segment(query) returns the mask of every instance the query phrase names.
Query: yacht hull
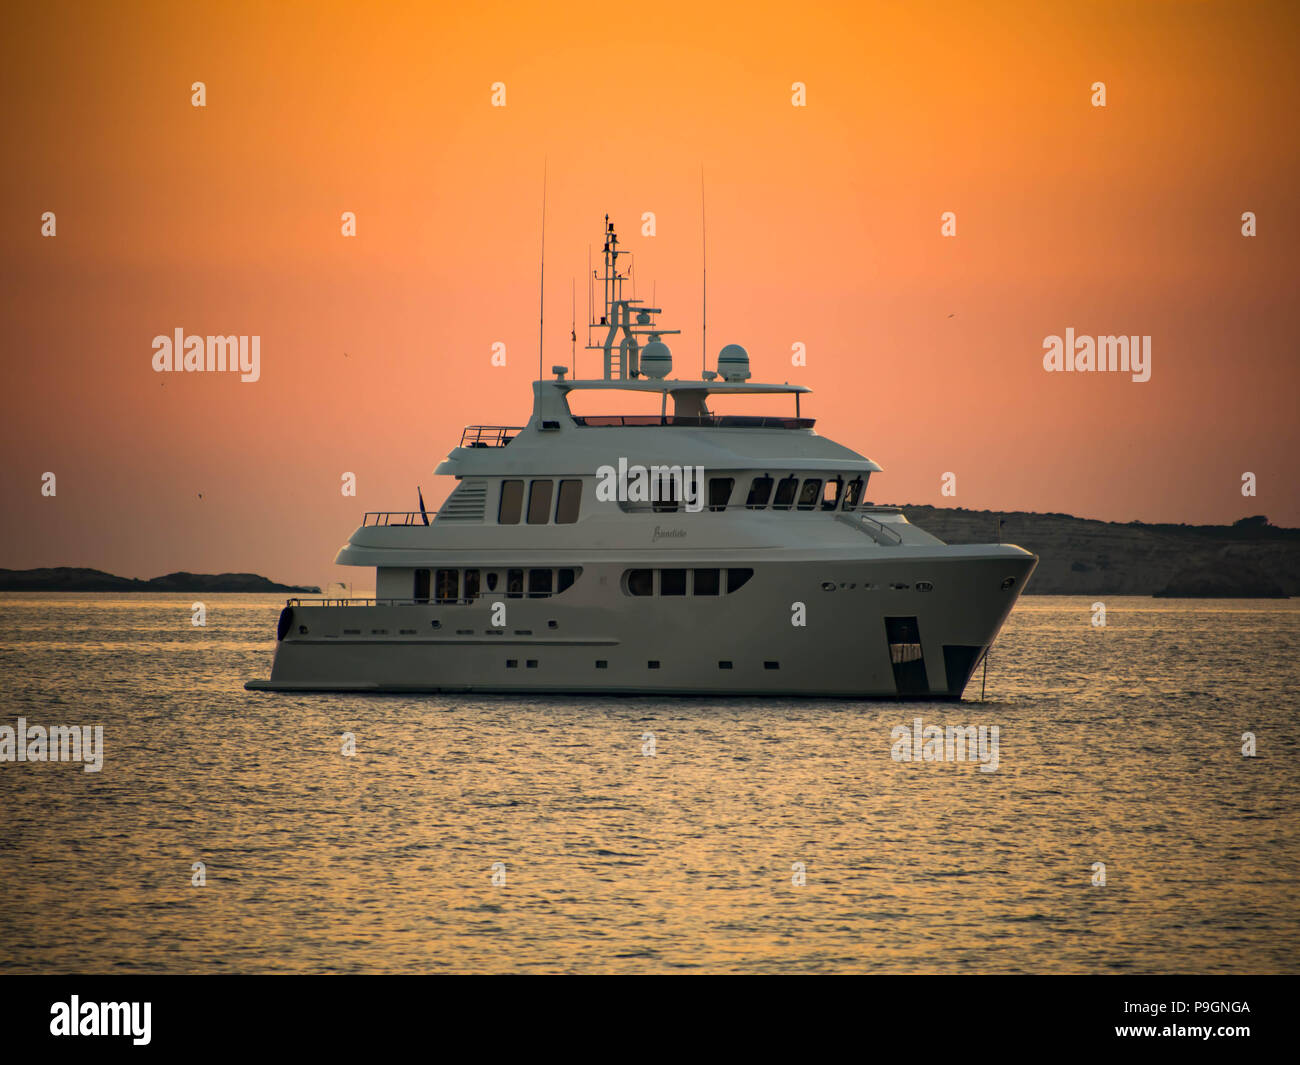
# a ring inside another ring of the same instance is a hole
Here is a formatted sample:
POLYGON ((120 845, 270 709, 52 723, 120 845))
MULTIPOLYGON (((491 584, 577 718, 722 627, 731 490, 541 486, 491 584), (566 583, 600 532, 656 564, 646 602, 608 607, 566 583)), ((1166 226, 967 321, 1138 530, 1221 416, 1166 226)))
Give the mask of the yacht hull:
POLYGON ((957 699, 1021 593, 1038 560, 1020 548, 1000 545, 954 553, 951 547, 904 557, 738 562, 754 571, 742 588, 722 596, 627 596, 622 587, 628 561, 584 563, 582 578, 562 596, 536 599, 492 595, 461 604, 293 605, 285 608, 270 681, 248 681, 249 690, 291 692, 583 693, 722 696, 957 699), (493 604, 505 603, 506 625, 493 628, 493 604))

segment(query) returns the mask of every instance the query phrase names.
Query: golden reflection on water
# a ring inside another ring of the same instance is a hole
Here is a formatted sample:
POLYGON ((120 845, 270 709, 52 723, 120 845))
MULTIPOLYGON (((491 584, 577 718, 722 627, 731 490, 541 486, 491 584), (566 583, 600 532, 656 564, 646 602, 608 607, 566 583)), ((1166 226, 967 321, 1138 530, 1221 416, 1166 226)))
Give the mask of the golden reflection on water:
POLYGON ((1296 604, 1111 599, 1105 630, 1090 626, 1090 600, 1048 597, 1023 600, 990 658, 989 703, 921 704, 714 700, 280 696, 243 692, 243 680, 267 674, 278 598, 210 595, 207 628, 190 627, 190 596, 0 596, 1 722, 104 724, 105 769, 92 775, 71 764, 0 764, 0 970, 31 971, 856 971, 877 972, 1294 971, 1300 958, 1300 921, 1291 902, 1300 854, 1294 799, 1300 614, 1296 604), (1000 726, 1000 766, 893 762, 889 730, 920 715, 926 723, 1000 726), (1242 732, 1257 733, 1259 756, 1241 757, 1242 732), (1106 863, 1106 887, 1091 886, 1093 863, 1106 863), (191 886, 194 862, 206 864, 206 885, 191 886), (356 756, 341 755, 343 733, 355 735, 356 756), (655 755, 642 754, 645 732, 654 733, 655 755))

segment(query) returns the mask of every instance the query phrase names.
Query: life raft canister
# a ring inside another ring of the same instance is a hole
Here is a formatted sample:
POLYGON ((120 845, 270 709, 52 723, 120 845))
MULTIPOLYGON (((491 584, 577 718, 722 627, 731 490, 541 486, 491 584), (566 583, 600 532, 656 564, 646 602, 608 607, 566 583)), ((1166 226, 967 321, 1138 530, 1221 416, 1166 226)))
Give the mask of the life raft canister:
POLYGON ((277 642, 282 641, 289 631, 293 621, 293 608, 286 606, 282 611, 279 617, 277 632, 277 642))

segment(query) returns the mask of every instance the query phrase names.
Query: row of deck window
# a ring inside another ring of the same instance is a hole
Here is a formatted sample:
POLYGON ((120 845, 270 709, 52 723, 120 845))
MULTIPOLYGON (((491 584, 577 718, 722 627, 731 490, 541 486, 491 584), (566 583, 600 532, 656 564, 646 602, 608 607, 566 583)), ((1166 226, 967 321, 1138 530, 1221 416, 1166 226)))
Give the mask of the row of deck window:
MULTIPOLYGON (((582 481, 577 479, 559 480, 559 491, 555 493, 555 481, 548 479, 535 479, 528 483, 526 517, 527 524, 568 524, 577 522, 581 503, 582 481)), ((518 524, 524 509, 525 481, 512 479, 502 480, 498 516, 499 524, 518 524)))
POLYGON ((502 571, 471 569, 415 569, 413 599, 419 603, 433 602, 442 604, 471 603, 480 597, 492 594, 503 594, 507 598, 543 598, 563 592, 573 585, 580 570, 573 568, 509 568, 502 571))
MULTIPOLYGON (((866 480, 860 476, 855 479, 787 476, 779 480, 766 473, 752 479, 744 506, 751 510, 854 511, 862 501, 866 480)), ((579 519, 583 482, 578 479, 562 479, 557 482, 551 479, 508 479, 502 481, 498 510, 498 524, 519 524, 522 520, 529 524, 573 524, 579 519)), ((724 511, 730 506, 736 483, 734 477, 713 477, 708 480, 707 508, 712 511, 724 511)), ((675 498, 675 485, 666 485, 671 497, 652 502, 650 508, 657 513, 676 513, 683 504, 675 498)))
MULTIPOLYGON (((752 479, 744 507, 754 510, 763 509, 813 511, 853 511, 862 502, 866 480, 860 477, 849 480, 839 477, 832 478, 787 476, 778 481, 767 473, 752 479)), ((708 480, 707 510, 724 512, 730 505, 736 482, 733 477, 713 477, 708 480)), ((677 512, 682 505, 676 498, 675 485, 666 485, 670 498, 652 502, 649 507, 656 512, 677 512)))
POLYGON ((752 568, 704 569, 667 568, 663 569, 630 569, 624 572, 622 581, 625 594, 632 596, 717 596, 735 592, 753 576, 752 568))

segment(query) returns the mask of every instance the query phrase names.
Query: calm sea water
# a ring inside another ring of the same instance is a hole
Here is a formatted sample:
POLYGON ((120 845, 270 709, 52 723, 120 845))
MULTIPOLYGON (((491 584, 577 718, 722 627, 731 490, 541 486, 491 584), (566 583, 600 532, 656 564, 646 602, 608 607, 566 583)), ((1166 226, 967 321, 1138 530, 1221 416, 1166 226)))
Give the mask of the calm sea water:
POLYGON ((106 754, 99 774, 72 764, 0 764, 0 972, 722 971, 797 972, 1271 972, 1300 970, 1300 820, 1297 816, 1300 602, 1107 600, 1106 628, 1091 626, 1090 599, 1023 599, 991 655, 986 703, 976 674, 963 705, 627 698, 283 696, 244 692, 243 680, 269 674, 279 596, 209 596, 206 628, 190 625, 190 596, 0 595, 0 724, 103 724, 106 754), (927 724, 1000 726, 1000 767, 892 761, 890 730, 918 716, 927 724), (1258 756, 1241 755, 1245 731, 1256 733, 1258 756), (191 886, 193 863, 206 864, 206 885, 191 886), (1092 885, 1094 862, 1106 863, 1106 886, 1092 885), (356 756, 341 755, 343 732, 355 735, 356 756))

